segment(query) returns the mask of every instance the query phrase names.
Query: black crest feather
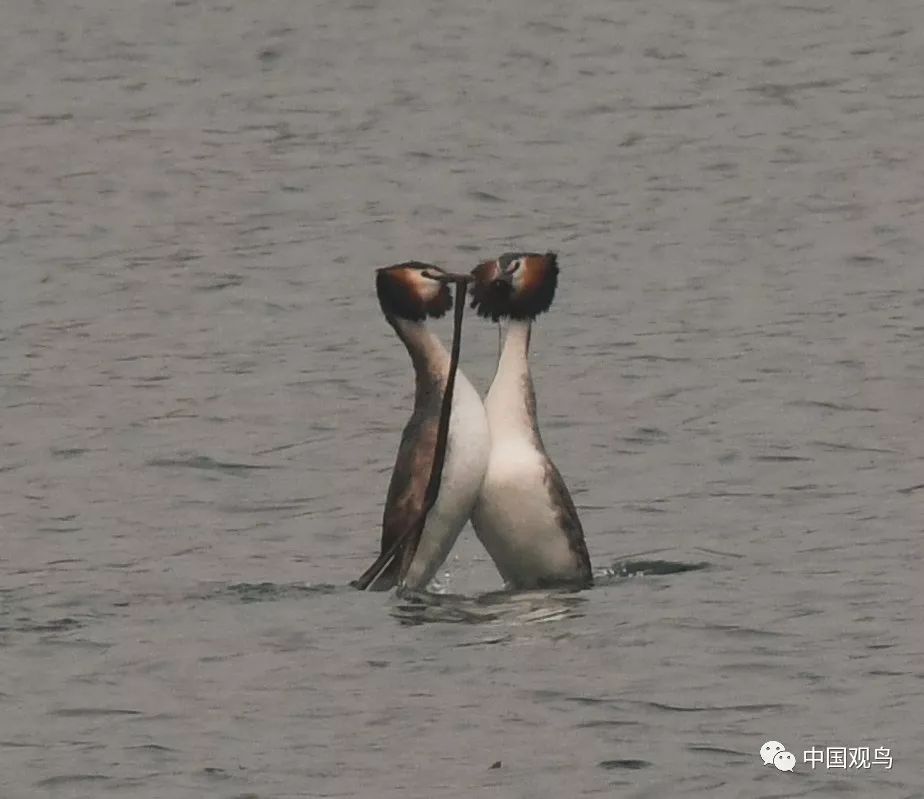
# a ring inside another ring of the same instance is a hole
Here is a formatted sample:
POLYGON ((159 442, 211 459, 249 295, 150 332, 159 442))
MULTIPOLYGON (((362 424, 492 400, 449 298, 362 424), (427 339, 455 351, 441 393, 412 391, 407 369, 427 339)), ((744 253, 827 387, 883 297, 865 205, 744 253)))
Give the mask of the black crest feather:
POLYGON ((471 305, 478 315, 496 322, 503 317, 518 320, 531 320, 549 309, 556 293, 559 270, 556 252, 541 253, 505 253, 496 260, 481 264, 472 272, 474 279, 471 286, 471 305), (520 287, 515 291, 509 280, 501 276, 515 259, 522 259, 527 263, 520 287))

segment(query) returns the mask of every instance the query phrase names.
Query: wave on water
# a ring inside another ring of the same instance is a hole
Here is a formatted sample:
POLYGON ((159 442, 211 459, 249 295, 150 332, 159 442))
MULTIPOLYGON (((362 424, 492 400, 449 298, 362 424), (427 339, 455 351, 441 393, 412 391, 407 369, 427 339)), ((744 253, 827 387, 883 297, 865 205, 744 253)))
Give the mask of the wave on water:
POLYGON ((611 566, 599 570, 595 575, 595 579, 598 585, 629 577, 663 576, 707 569, 711 567, 710 563, 703 561, 689 562, 658 559, 622 559, 613 562, 611 566))
POLYGON ((263 582, 255 583, 244 582, 219 586, 208 595, 213 598, 227 598, 247 603, 289 600, 295 598, 331 594, 343 591, 352 590, 349 586, 342 586, 330 584, 284 583, 263 582))

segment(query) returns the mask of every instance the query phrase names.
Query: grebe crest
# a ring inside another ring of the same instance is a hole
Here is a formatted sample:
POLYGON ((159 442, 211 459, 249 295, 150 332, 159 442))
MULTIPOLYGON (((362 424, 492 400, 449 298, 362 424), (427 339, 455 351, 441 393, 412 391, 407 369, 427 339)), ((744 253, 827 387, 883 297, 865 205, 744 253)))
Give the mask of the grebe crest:
POLYGON ((481 263, 472 271, 471 306, 481 316, 496 322, 502 318, 518 320, 533 320, 551 306, 556 292, 559 271, 556 252, 541 253, 506 253, 495 259, 481 263))
POLYGON ((423 321, 427 318, 440 318, 452 307, 452 295, 449 286, 451 279, 449 275, 439 267, 421 262, 411 261, 379 269, 376 273, 376 289, 381 308, 385 315, 417 322, 423 321))

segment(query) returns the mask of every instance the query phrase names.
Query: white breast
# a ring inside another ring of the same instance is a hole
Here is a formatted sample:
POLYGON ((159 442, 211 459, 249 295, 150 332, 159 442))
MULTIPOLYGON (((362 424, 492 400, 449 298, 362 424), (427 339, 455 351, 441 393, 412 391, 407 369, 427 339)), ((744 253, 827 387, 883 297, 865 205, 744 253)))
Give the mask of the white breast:
POLYGON ((530 440, 505 437, 494 444, 484 481, 471 518, 477 535, 494 561, 505 582, 516 588, 537 587, 541 581, 577 579, 580 575, 579 568, 566 536, 559 523, 557 510, 552 503, 545 480, 546 456, 535 448, 530 440))
POLYGON ((584 579, 583 566, 572 549, 546 482, 548 458, 539 446, 528 407, 530 387, 528 361, 529 323, 512 322, 509 327, 495 377, 484 404, 491 434, 491 450, 487 471, 471 518, 476 534, 491 556, 505 581, 511 587, 522 589, 558 582, 579 582, 584 579))
POLYGON ((483 481, 490 452, 490 435, 484 407, 480 396, 460 370, 456 376, 448 443, 440 490, 436 501, 428 516, 416 553, 405 579, 405 585, 415 591, 425 588, 447 557, 471 513, 483 481))

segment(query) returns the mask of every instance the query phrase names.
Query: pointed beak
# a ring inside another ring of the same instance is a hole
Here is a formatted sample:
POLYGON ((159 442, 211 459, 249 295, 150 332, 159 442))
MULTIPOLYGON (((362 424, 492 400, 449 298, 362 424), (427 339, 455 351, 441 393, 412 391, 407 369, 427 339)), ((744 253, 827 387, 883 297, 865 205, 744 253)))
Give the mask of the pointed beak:
POLYGON ((496 286, 503 286, 507 288, 512 288, 513 284, 513 273, 501 267, 500 262, 495 262, 495 272, 492 283, 496 286))

